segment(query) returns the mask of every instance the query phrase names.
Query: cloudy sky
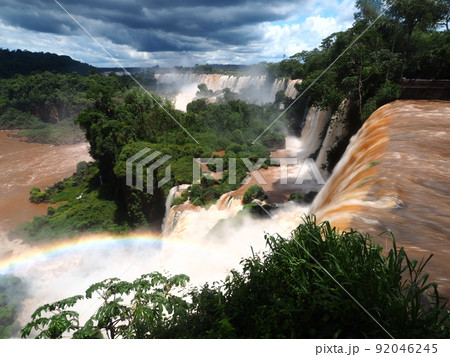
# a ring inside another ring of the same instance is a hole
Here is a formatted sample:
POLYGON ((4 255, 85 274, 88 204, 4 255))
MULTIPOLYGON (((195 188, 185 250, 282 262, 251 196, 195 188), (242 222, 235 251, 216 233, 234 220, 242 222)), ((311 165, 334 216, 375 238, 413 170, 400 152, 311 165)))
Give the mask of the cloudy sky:
POLYGON ((58 4, 57 1, 108 50, 124 66, 180 65, 189 66, 196 64, 217 63, 251 64, 263 61, 275 62, 303 50, 308 50, 318 46, 323 38, 334 32, 344 30, 352 24, 355 0, 162 0, 0 0, 0 48, 23 49, 64 54, 96 66, 117 66, 105 53, 58 4))

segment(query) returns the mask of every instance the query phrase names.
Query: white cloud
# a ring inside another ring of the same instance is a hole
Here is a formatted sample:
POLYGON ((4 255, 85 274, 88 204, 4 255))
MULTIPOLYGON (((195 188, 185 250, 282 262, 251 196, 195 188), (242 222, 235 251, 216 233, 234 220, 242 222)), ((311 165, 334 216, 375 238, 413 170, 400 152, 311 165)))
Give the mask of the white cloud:
MULTIPOLYGON (((264 61, 274 62, 290 56, 303 50, 310 50, 320 45, 322 39, 335 32, 344 30, 353 24, 354 0, 307 0, 299 10, 296 16, 294 10, 288 19, 289 23, 284 24, 279 21, 275 24, 267 22, 248 26, 248 33, 260 34, 259 39, 251 41, 245 46, 239 44, 233 45, 224 45, 220 48, 215 47, 210 41, 211 50, 200 51, 160 52, 145 52, 139 51, 131 45, 119 45, 106 38, 97 38, 107 50, 115 56, 123 66, 182 65, 188 66, 198 63, 225 63, 248 64, 264 61)), ((99 46, 84 33, 78 31, 72 35, 59 35, 26 30, 22 28, 10 26, 0 21, 0 47, 12 49, 26 49, 32 51, 50 52, 68 55, 75 59, 98 66, 117 66, 99 46)), ((85 19, 91 27, 101 26, 93 19, 85 19)), ((115 31, 111 26, 108 30, 115 31)))
POLYGON ((338 29, 336 22, 336 18, 332 17, 311 16, 306 19, 302 27, 304 28, 305 32, 307 31, 317 36, 313 36, 323 38, 329 35, 334 32, 338 29))
POLYGON ((316 8, 315 15, 310 16, 298 23, 281 25, 274 25, 267 23, 261 26, 261 30, 265 33, 263 41, 260 44, 261 50, 266 58, 281 60, 284 56, 290 56, 303 50, 310 50, 319 46, 322 40, 333 33, 345 30, 353 24, 354 0, 344 0, 341 4, 337 0, 319 1, 310 1, 309 6, 313 4, 320 5, 316 8), (336 12, 335 16, 324 16, 319 13, 325 13, 336 12), (324 2, 327 6, 324 12, 324 2))

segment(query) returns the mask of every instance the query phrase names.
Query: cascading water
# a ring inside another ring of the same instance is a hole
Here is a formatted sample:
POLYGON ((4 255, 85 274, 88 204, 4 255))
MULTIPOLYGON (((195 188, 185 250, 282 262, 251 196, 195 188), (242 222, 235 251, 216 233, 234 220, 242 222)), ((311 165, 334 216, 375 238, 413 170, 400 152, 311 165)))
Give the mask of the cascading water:
POLYGON ((332 114, 328 111, 323 111, 319 109, 315 108, 310 108, 307 115, 304 127, 302 131, 302 139, 304 147, 307 148, 307 155, 314 153, 319 147, 321 143, 320 140, 320 136, 325 127, 328 123, 332 114))
MULTIPOLYGON (((246 100, 261 104, 275 101, 275 96, 278 91, 284 91, 286 96, 294 100, 298 93, 294 86, 302 81, 298 79, 294 80, 286 79, 275 79, 273 83, 268 86, 266 76, 238 76, 214 74, 172 73, 167 73, 163 74, 154 74, 158 84, 179 91, 175 98, 175 105, 178 110, 186 110, 186 105, 196 98, 197 86, 202 83, 206 85, 208 89, 214 92, 219 92, 227 88, 233 92, 242 94, 246 100)), ((210 98, 214 102, 215 97, 210 98)))
POLYGON ((261 185, 268 195, 271 202, 276 203, 285 202, 290 193, 300 192, 306 193, 312 190, 320 190, 322 183, 317 182, 316 178, 307 174, 304 181, 299 184, 295 184, 303 165, 303 160, 316 151, 320 143, 319 136, 329 119, 330 113, 311 108, 308 112, 305 126, 299 139, 289 135, 286 139, 286 148, 272 153, 273 158, 297 159, 298 163, 287 166, 287 178, 288 182, 280 187, 279 183, 281 174, 279 167, 272 167, 258 172, 266 183, 259 182, 252 174, 243 186, 236 191, 221 196, 217 203, 206 209, 195 206, 188 202, 182 205, 171 207, 173 201, 182 191, 187 189, 188 185, 174 187, 170 190, 166 200, 166 213, 163 222, 163 231, 179 238, 198 234, 198 227, 194 224, 196 219, 202 221, 210 229, 221 219, 225 219, 234 216, 242 207, 241 199, 248 188, 255 184, 261 185), (280 191, 285 191, 284 195, 280 195, 280 191))
MULTIPOLYGON (((316 214, 319 221, 328 220, 332 225, 342 229, 352 228, 369 233, 376 237, 383 232, 390 231, 394 234, 398 246, 403 246, 411 257, 419 260, 432 254, 435 255, 426 268, 432 279, 440 284, 440 292, 450 298, 449 272, 450 238, 450 192, 448 182, 450 174, 450 160, 449 156, 450 142, 450 102, 410 101, 398 101, 382 107, 373 114, 353 138, 343 157, 336 166, 330 178, 311 206, 310 212, 316 214)), ((389 249, 389 239, 385 235, 377 241, 389 249)))
POLYGON ((285 80, 285 90, 284 88, 285 94, 286 96, 292 99, 295 99, 298 94, 298 92, 295 86, 298 84, 299 84, 303 81, 299 79, 294 79, 296 80, 285 80))
MULTIPOLYGON (((405 245, 407 249, 423 254, 423 250, 435 253, 432 277, 444 286, 447 280, 449 244, 448 222, 450 217, 448 188, 449 162, 447 150, 449 146, 448 125, 450 110, 448 103, 398 102, 379 110, 353 139, 343 159, 338 163, 332 176, 311 207, 302 207, 289 202, 273 213, 273 219, 258 220, 244 215, 241 225, 216 225, 220 220, 234 217, 242 208, 241 198, 246 188, 223 195, 216 204, 206 208, 186 204, 171 207, 173 201, 185 187, 172 188, 166 202, 165 229, 172 228, 163 239, 151 233, 121 237, 112 237, 104 234, 63 241, 37 247, 18 245, 14 254, 0 260, 0 274, 10 273, 23 278, 30 284, 31 296, 26 299, 20 322, 26 322, 34 309, 44 303, 82 292, 92 283, 114 276, 128 280, 134 279, 141 274, 156 270, 190 275, 195 285, 224 278, 227 270, 238 266, 240 258, 250 255, 250 245, 257 251, 265 247, 264 232, 286 235, 301 222, 301 215, 309 211, 317 214, 319 220, 329 219, 332 224, 342 228, 352 227, 378 233, 387 228, 392 229, 400 245, 405 245), (418 148, 414 149, 407 143, 414 143, 418 148)), ((274 153, 274 157, 292 157, 305 158, 319 148, 319 136, 329 119, 329 113, 310 108, 300 141, 289 136, 286 149, 274 153)), ((270 200, 277 201, 276 193, 284 189, 279 183, 279 167, 270 167, 266 170, 259 170, 267 180, 266 190, 270 200)), ((283 201, 296 187, 288 185, 279 202, 283 201)), ((84 310, 89 316, 96 306, 88 306, 84 310)))
MULTIPOLYGON (((258 220, 246 215, 242 216, 242 224, 238 226, 226 224, 219 228, 215 228, 218 222, 235 216, 242 208, 242 194, 234 192, 223 195, 216 204, 206 207, 191 206, 189 202, 182 205, 171 207, 174 200, 187 186, 171 188, 166 201, 166 216, 164 220, 164 229, 168 232, 162 239, 151 233, 121 237, 111 237, 106 234, 84 237, 21 250, 15 254, 0 261, 0 273, 9 273, 23 278, 29 283, 32 294, 25 302, 23 313, 20 319, 21 323, 28 321, 30 314, 44 302, 49 302, 82 292, 92 283, 114 276, 127 280, 131 280, 144 273, 157 270, 173 273, 185 273, 192 277, 192 282, 197 285, 224 278, 228 269, 237 268, 241 258, 250 255, 252 246, 256 252, 265 247, 264 232, 286 234, 298 225, 301 216, 307 211, 307 207, 298 206, 290 202, 273 214, 273 219, 258 220)), ((294 156, 308 149, 297 139, 289 138, 286 153, 294 156)), ((316 130, 312 123, 303 133, 310 135, 316 130)), ((86 306, 83 310, 88 314, 95 310, 95 306, 86 306)))
POLYGON ((172 232, 173 228, 176 224, 178 216, 179 216, 175 208, 172 207, 172 204, 176 198, 178 198, 182 192, 186 190, 190 186, 186 184, 183 185, 175 186, 171 188, 166 199, 165 206, 165 214, 162 225, 162 231, 165 236, 172 232))

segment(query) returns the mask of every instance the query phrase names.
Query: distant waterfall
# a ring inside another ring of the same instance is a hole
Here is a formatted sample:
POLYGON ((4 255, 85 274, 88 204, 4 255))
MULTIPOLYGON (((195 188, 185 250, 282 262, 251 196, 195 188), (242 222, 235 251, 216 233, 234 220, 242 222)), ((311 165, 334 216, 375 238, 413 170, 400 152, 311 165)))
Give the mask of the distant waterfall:
MULTIPOLYGON (((209 90, 218 93, 227 88, 232 92, 241 94, 243 99, 260 104, 274 102, 277 91, 284 91, 286 96, 294 100, 298 93, 294 85, 301 83, 300 79, 291 80, 286 78, 280 79, 275 79, 272 84, 267 82, 267 77, 263 75, 259 76, 240 76, 212 74, 174 73, 167 73, 163 74, 155 74, 158 85, 162 85, 178 91, 175 100, 176 109, 185 110, 188 103, 195 99, 198 85, 205 84, 209 90)), ((214 101, 215 97, 210 99, 214 101)))
POLYGON ((266 76, 238 76, 214 74, 172 73, 168 73, 164 74, 155 74, 155 77, 159 84, 171 84, 177 86, 189 84, 206 84, 209 90, 216 91, 228 88, 234 92, 239 92, 244 88, 249 86, 250 84, 260 86, 264 84, 266 80, 266 76))

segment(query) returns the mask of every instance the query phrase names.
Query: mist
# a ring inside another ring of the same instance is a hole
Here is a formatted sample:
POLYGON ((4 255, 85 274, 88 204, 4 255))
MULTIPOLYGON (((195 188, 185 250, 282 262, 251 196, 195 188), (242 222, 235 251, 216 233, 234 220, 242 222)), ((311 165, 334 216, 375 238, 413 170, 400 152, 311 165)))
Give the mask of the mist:
MULTIPOLYGON (((68 239, 37 246, 31 246, 19 239, 11 241, 3 233, 0 241, 5 242, 0 248, 0 274, 12 274, 26 283, 29 293, 26 297, 17 295, 17 299, 22 301, 17 320, 23 326, 30 321, 31 314, 40 306, 74 295, 83 294, 90 285, 108 278, 116 277, 130 282, 144 274, 157 271, 171 275, 183 273, 191 278, 191 287, 223 280, 231 269, 240 269, 240 261, 253 253, 266 249, 265 234, 278 234, 286 236, 302 222, 302 217, 310 208, 290 202, 280 205, 265 218, 257 218, 242 212, 243 205, 240 196, 234 197, 230 193, 224 195, 214 204, 208 207, 192 206, 176 212, 173 206, 166 213, 164 234, 147 231, 141 231, 118 237, 107 234, 91 235, 68 239)), ((318 143, 317 137, 326 121, 326 114, 317 121, 317 112, 310 110, 301 138, 287 135, 285 149, 273 153, 277 158, 290 157, 299 159, 299 165, 290 165, 287 174, 290 184, 279 186, 280 167, 270 167, 266 170, 268 185, 265 192, 283 190, 288 193, 321 189, 312 178, 307 176, 301 186, 291 183, 298 178, 302 160, 315 150, 318 143)), ((81 322, 92 315, 103 301, 94 299, 81 301, 74 308, 81 313, 81 322)), ((247 77, 239 82, 236 77, 219 75, 194 75, 206 77, 219 88, 226 86, 227 81, 234 81, 245 88, 244 84, 254 77, 247 77)), ((181 90, 187 104, 190 100, 189 96, 198 91, 197 84, 179 81, 180 89, 189 87, 191 91, 181 90)))
POLYGON ((275 101, 275 94, 279 91, 284 91, 287 97, 294 99, 298 93, 294 85, 300 82, 300 80, 280 79, 271 80, 266 72, 260 69, 257 71, 252 69, 249 73, 235 74, 231 75, 225 74, 197 74, 192 72, 180 73, 182 72, 159 73, 155 74, 156 84, 155 89, 159 94, 167 96, 174 102, 176 109, 186 111, 187 104, 196 99, 205 98, 212 103, 227 100, 227 98, 240 99, 249 103, 260 104, 271 103, 275 101), (203 92, 199 91, 198 86, 205 83, 207 91, 203 92))
MULTIPOLYGON (((308 207, 289 203, 275 212, 272 218, 257 219, 245 214, 239 225, 231 226, 225 223, 226 229, 212 229, 220 220, 234 218, 241 208, 240 199, 231 206, 221 208, 219 203, 208 208, 184 211, 178 219, 170 235, 159 237, 151 232, 142 232, 116 238, 105 234, 80 237, 66 241, 66 247, 52 251, 49 246, 24 249, 21 244, 15 246, 15 260, 19 262, 0 272, 11 274, 22 279, 27 284, 29 295, 23 300, 18 320, 22 326, 28 322, 35 309, 44 304, 82 293, 92 284, 113 277, 131 281, 146 273, 157 271, 172 275, 182 273, 191 277, 191 287, 223 280, 231 269, 239 269, 239 262, 253 253, 266 249, 264 233, 274 234, 278 233, 285 236, 301 222, 301 216, 308 211, 308 207)), ((100 305, 102 301, 93 299, 79 302, 75 308, 81 312, 81 321, 87 319, 100 305)))

